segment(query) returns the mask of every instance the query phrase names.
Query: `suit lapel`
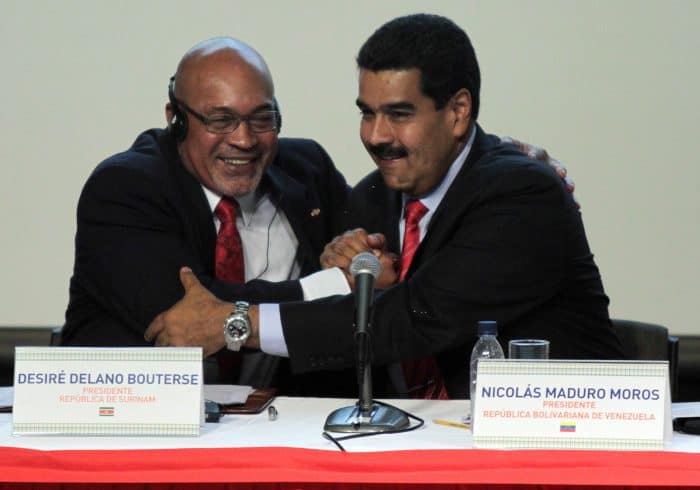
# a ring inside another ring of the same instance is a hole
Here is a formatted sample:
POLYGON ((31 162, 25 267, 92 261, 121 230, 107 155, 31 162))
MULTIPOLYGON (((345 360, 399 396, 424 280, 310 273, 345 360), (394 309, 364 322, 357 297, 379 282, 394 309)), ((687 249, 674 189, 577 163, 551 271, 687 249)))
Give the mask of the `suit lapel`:
POLYGON ((297 259, 301 268, 302 276, 315 271, 318 258, 314 256, 314 251, 312 243, 308 237, 314 236, 314 230, 312 224, 315 219, 321 219, 318 213, 328 211, 315 208, 308 200, 306 194, 306 187, 280 170, 275 165, 271 165, 266 172, 266 177, 268 181, 271 196, 284 213, 294 232, 298 242, 297 259))
POLYGON ((385 237, 387 241, 387 249, 390 251, 396 251, 400 254, 402 245, 399 238, 399 222, 401 218, 402 210, 402 202, 401 193, 388 188, 387 202, 382 216, 383 222, 376 229, 387 230, 385 237))
POLYGON ((409 276, 421 262, 424 254, 429 257, 435 251, 440 249, 446 236, 450 236, 450 231, 459 219, 463 211, 471 201, 471 196, 469 192, 464 193, 469 187, 469 181, 471 177, 471 170, 477 161, 481 159, 483 155, 493 148, 493 144, 490 140, 490 136, 486 135, 477 124, 475 137, 470 151, 465 162, 444 196, 440 204, 431 218, 425 237, 419 246, 410 267, 409 276))
POLYGON ((166 160, 170 163, 178 188, 173 192, 182 196, 183 208, 180 212, 186 231, 187 238, 196 249, 198 256, 203 258, 202 262, 206 270, 204 272, 209 275, 214 275, 214 253, 216 238, 216 232, 211 209, 201 185, 187 170, 184 166, 171 139, 164 133, 161 142, 161 147, 167 156, 166 160))

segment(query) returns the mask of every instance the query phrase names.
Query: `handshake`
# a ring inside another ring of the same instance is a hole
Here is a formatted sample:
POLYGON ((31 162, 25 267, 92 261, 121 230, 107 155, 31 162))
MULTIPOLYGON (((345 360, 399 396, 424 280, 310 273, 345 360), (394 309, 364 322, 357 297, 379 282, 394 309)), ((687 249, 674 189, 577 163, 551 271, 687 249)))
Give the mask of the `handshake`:
POLYGON ((355 280, 350 269, 353 258, 362 253, 370 253, 377 257, 379 264, 379 269, 375 284, 378 289, 386 289, 397 283, 399 279, 400 259, 397 254, 387 251, 385 235, 378 233, 369 234, 364 229, 359 228, 347 232, 334 238, 325 248, 320 257, 321 266, 325 269, 337 267, 344 273, 351 289, 355 290, 355 280))

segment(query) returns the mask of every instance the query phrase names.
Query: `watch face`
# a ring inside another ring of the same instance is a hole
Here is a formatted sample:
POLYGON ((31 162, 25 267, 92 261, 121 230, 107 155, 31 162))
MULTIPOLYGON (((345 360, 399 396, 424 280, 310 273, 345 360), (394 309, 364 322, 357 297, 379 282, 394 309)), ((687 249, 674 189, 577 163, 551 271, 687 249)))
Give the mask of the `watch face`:
POLYGON ((241 339, 247 335, 249 329, 247 323, 244 319, 234 318, 227 325, 227 330, 229 335, 235 340, 241 339))

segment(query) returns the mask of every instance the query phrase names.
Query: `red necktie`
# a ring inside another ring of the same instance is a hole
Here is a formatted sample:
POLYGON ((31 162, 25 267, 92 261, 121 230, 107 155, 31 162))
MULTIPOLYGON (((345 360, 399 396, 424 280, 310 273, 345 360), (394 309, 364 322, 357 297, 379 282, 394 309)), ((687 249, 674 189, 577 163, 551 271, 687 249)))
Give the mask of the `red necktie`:
POLYGON ((420 243, 420 229, 419 222, 429 210, 418 200, 411 200, 406 203, 404 212, 405 226, 400 266, 400 273, 399 280, 403 281, 408 271, 414 255, 420 243))
MULTIPOLYGON (((427 357, 422 359, 403 361, 402 368, 411 398, 436 399, 449 399, 447 391, 437 365, 433 357, 427 357)), ((411 200, 406 203, 404 212, 405 222, 405 229, 402 249, 399 280, 404 280, 416 251, 420 243, 420 229, 419 222, 429 210, 419 200, 411 200)))
POLYGON ((215 213, 220 221, 220 226, 216 242, 215 255, 215 273, 217 278, 230 283, 243 283, 245 280, 243 254, 242 242, 236 226, 236 211, 239 205, 235 200, 223 197, 215 208, 215 213))
MULTIPOLYGON (((220 225, 217 237, 215 251, 215 274, 218 279, 230 283, 241 283, 245 282, 242 242, 236 226, 236 211, 239 205, 235 200, 222 197, 214 212, 220 221, 220 225)), ((240 352, 233 352, 225 348, 218 352, 217 358, 219 370, 219 383, 237 384, 240 372, 241 358, 240 352)))

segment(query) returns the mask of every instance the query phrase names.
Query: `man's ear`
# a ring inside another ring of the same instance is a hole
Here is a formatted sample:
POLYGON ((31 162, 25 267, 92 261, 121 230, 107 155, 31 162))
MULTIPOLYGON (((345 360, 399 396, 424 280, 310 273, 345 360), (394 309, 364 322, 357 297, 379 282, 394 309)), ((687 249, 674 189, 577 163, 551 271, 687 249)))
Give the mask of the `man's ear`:
POLYGON ((466 88, 462 88, 454 94, 448 103, 450 109, 449 114, 452 119, 453 133, 456 137, 461 137, 465 135, 470 126, 471 119, 472 101, 470 92, 466 88))

